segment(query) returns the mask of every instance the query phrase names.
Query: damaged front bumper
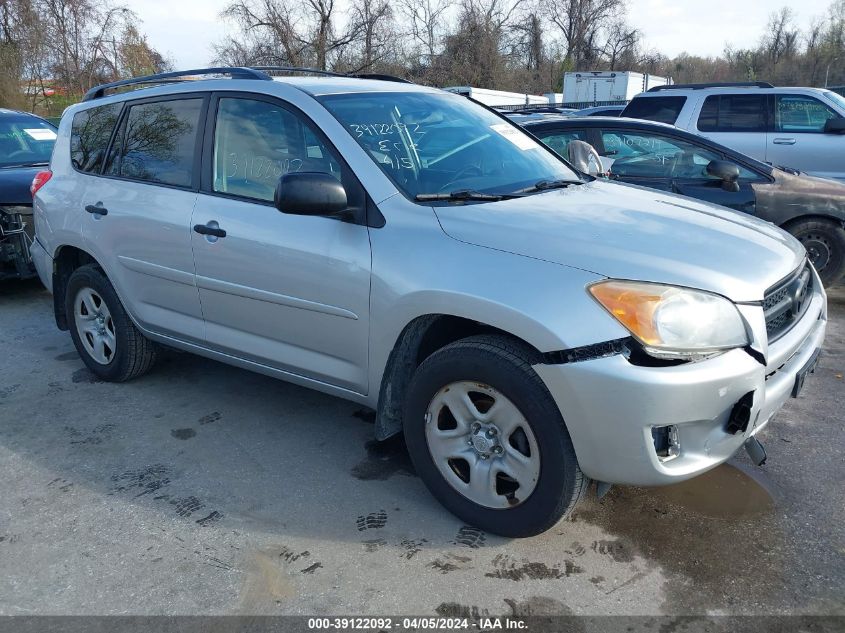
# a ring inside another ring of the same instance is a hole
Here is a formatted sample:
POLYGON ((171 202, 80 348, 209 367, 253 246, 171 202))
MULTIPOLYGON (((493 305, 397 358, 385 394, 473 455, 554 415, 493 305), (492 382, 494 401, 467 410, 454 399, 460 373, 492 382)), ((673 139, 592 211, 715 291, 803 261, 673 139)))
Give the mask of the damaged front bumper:
POLYGON ((766 366, 745 350, 737 349, 703 361, 663 367, 638 366, 621 354, 562 364, 540 364, 533 366, 551 392, 567 425, 582 471, 591 478, 602 482, 633 485, 660 485, 679 482, 705 472, 727 460, 770 421, 811 369, 824 339, 827 320, 826 298, 823 291, 817 291, 803 316, 788 333, 767 348, 766 366), (739 403, 747 405, 745 425, 735 417, 739 403))

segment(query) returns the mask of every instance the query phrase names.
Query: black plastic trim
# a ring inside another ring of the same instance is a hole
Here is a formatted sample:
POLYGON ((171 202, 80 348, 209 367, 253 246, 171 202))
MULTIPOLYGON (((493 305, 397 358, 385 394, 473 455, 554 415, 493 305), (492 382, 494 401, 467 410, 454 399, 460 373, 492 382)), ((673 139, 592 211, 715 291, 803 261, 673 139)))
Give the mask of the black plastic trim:
POLYGON ((83 102, 105 97, 106 91, 128 86, 156 83, 168 83, 174 80, 183 80, 187 77, 199 75, 228 75, 234 79, 244 79, 273 80, 270 76, 258 69, 243 67, 212 67, 210 68, 168 72, 127 79, 99 85, 89 90, 83 97, 83 102))
POLYGON ((662 85, 649 88, 648 92, 658 92, 670 90, 678 90, 689 89, 694 90, 714 88, 735 88, 746 87, 769 88, 775 88, 771 83, 759 81, 751 82, 725 82, 703 83, 677 84, 662 85))
POLYGON ((562 350, 543 353, 540 363, 544 364, 553 365, 565 364, 590 360, 628 353, 634 340, 630 337, 562 350))

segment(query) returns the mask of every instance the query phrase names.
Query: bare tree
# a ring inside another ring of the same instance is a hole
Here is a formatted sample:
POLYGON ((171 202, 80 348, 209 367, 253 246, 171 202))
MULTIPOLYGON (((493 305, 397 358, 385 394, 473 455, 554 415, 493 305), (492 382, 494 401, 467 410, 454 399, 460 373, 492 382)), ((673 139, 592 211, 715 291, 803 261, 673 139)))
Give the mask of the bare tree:
POLYGON ((121 75, 134 77, 162 72, 172 68, 171 63, 167 60, 156 50, 150 46, 145 35, 139 32, 135 24, 129 24, 125 28, 119 41, 113 40, 113 45, 116 51, 119 62, 121 75))
POLYGON ((396 32, 393 22, 393 13, 389 0, 358 0, 351 12, 352 30, 358 37, 352 42, 352 46, 358 49, 352 64, 355 72, 371 69, 376 66, 385 62, 395 51, 396 32))
POLYGON ((241 63, 258 64, 275 64, 299 66, 312 66, 324 70, 328 69, 346 47, 358 37, 358 24, 351 24, 344 30, 337 29, 337 9, 335 0, 309 0, 299 3, 294 0, 237 0, 224 9, 222 16, 233 21, 240 32, 216 47, 217 60, 225 62, 237 60, 241 63))
POLYGON ((766 33, 763 38, 762 45, 772 65, 776 65, 783 59, 789 59, 796 55, 799 38, 799 31, 794 25, 793 11, 788 7, 784 7, 779 11, 771 14, 767 26, 766 33))
POLYGON ((609 66, 609 70, 616 70, 619 62, 626 57, 629 64, 632 60, 631 56, 635 51, 641 37, 639 30, 631 28, 623 19, 619 18, 609 26, 606 40, 601 51, 609 66))
POLYGON ((441 51, 445 30, 445 24, 447 13, 453 6, 452 0, 398 0, 397 4, 399 12, 405 17, 408 25, 409 34, 419 50, 418 55, 426 58, 426 63, 431 63, 432 59, 441 51))
POLYGON ((596 47, 601 31, 606 28, 613 19, 624 13, 625 0, 551 0, 545 5, 547 20, 557 29, 565 44, 565 57, 573 68, 580 68, 585 61, 593 61, 597 56, 596 47))
POLYGON ((44 42, 49 52, 52 76, 68 93, 75 94, 83 92, 96 83, 116 79, 119 75, 119 61, 112 44, 118 32, 136 17, 127 7, 88 0, 37 0, 39 13, 48 17, 44 42))

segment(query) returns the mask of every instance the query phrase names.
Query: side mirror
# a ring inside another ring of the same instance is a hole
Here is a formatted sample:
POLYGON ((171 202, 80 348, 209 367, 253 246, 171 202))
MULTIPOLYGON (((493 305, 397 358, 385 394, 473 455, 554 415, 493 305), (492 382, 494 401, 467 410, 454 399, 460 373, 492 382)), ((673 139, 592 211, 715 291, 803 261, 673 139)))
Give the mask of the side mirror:
POLYGON ((274 197, 274 204, 277 209, 284 213, 315 216, 336 216, 343 213, 348 208, 348 201, 346 192, 342 184, 332 175, 320 172, 295 172, 283 174, 276 186, 274 197))
POLYGON ((841 117, 835 117, 837 118, 828 119, 825 124, 824 133, 833 134, 841 134, 845 133, 845 118, 841 117))
POLYGON ((707 174, 722 180, 722 188, 727 191, 731 192, 735 192, 739 191, 739 186, 737 182, 740 172, 737 165, 729 161, 714 160, 707 164, 706 170, 707 174))

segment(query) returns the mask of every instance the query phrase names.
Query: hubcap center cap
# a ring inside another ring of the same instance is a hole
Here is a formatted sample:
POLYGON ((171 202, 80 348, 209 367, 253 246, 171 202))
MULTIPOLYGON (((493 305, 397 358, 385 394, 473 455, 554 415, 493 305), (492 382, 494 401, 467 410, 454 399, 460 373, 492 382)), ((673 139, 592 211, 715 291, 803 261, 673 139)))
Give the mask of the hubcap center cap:
POLYGON ((483 435, 475 435, 472 439, 475 450, 481 453, 485 453, 489 452, 493 445, 492 441, 483 435))
POLYGON ((499 432, 495 425, 477 422, 472 425, 468 440, 468 442, 480 457, 485 459, 493 455, 500 455, 503 451, 499 441, 499 432))

